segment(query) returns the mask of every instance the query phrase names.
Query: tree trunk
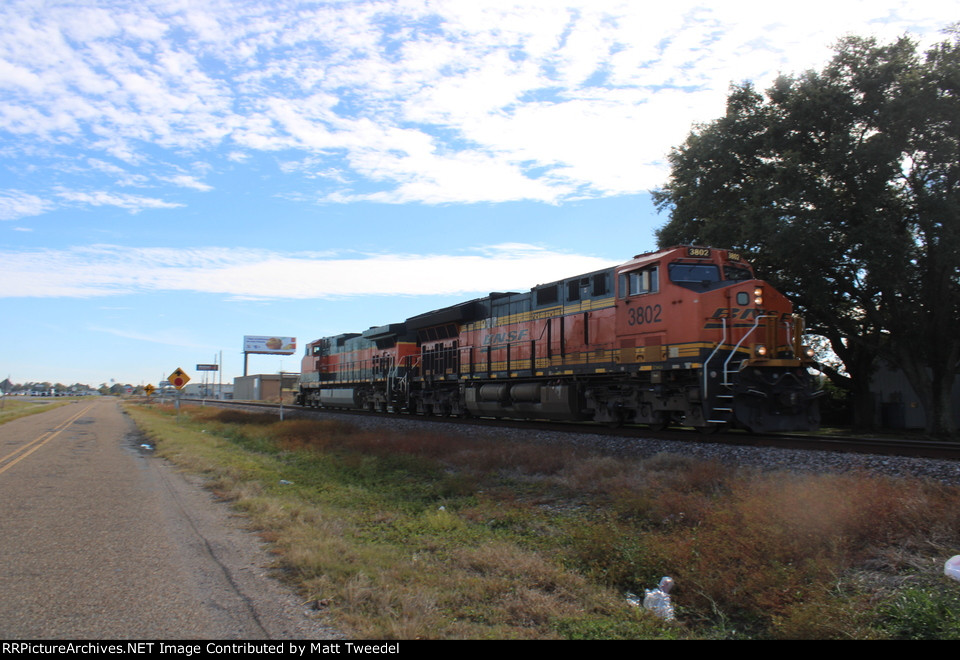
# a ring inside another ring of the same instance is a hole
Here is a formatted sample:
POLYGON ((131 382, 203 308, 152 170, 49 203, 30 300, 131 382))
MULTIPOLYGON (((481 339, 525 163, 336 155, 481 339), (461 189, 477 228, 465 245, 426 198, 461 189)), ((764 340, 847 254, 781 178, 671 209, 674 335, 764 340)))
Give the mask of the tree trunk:
POLYGON ((828 338, 835 353, 840 357, 849 376, 845 386, 849 388, 851 396, 852 427, 854 431, 870 430, 876 427, 876 408, 873 394, 871 390, 871 378, 875 368, 876 358, 876 351, 864 343, 861 338, 845 338, 833 333, 828 338))

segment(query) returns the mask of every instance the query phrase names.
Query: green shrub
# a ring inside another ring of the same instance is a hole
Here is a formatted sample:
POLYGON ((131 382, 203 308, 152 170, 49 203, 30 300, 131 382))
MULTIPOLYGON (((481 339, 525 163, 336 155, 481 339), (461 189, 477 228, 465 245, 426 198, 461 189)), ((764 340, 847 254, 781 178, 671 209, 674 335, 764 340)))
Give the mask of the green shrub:
POLYGON ((960 589, 949 584, 949 589, 936 587, 928 588, 912 587, 899 592, 891 601, 880 608, 880 627, 893 638, 914 640, 931 639, 956 640, 960 639, 960 589))

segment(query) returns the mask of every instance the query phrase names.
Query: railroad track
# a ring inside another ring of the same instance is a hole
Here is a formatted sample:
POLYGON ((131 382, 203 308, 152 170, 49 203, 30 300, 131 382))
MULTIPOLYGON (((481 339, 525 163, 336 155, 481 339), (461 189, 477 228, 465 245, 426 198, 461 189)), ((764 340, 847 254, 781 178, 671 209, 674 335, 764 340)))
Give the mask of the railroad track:
MULTIPOLYGON (((346 410, 319 410, 283 404, 284 415, 310 417, 331 413, 356 416, 368 416, 392 419, 406 419, 441 424, 455 424, 485 427, 588 434, 624 438, 639 438, 756 447, 827 451, 960 461, 960 442, 952 441, 890 437, 873 437, 846 435, 804 434, 752 434, 740 431, 733 431, 705 435, 689 429, 675 429, 655 431, 641 425, 627 425, 613 427, 587 422, 551 422, 475 417, 467 418, 445 417, 346 410)), ((263 402, 182 399, 187 403, 259 410, 280 410, 280 404, 263 402)))

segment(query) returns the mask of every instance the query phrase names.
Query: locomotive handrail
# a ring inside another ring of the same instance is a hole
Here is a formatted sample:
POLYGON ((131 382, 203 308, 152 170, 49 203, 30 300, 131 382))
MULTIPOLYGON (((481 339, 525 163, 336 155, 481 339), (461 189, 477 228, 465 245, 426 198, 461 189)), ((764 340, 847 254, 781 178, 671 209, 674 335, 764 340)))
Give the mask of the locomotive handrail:
POLYGON ((396 402, 393 397, 398 385, 401 392, 409 394, 409 379, 413 373, 414 369, 421 363, 421 355, 412 356, 407 355, 402 359, 406 363, 404 372, 398 379, 396 373, 401 368, 399 362, 396 362, 391 370, 391 374, 388 378, 388 402, 396 406, 396 402))
MULTIPOLYGON (((724 363, 724 378, 726 382, 728 373, 731 373, 728 368, 729 364, 733 357, 747 338, 759 327, 761 319, 772 318, 776 315, 759 315, 755 317, 753 327, 748 330, 733 348, 730 354, 724 363)), ((733 383, 724 382, 724 384, 729 385, 733 383)))
POLYGON ((718 352, 721 346, 725 344, 727 336, 727 330, 726 317, 721 317, 722 331, 722 335, 720 340, 705 362, 703 370, 703 396, 702 398, 704 401, 708 399, 708 375, 709 363, 718 352))
POLYGON ((783 322, 786 332, 785 336, 787 337, 795 358, 801 358, 799 353, 795 348, 798 342, 796 340, 796 332, 797 328, 793 318, 785 318, 783 322))

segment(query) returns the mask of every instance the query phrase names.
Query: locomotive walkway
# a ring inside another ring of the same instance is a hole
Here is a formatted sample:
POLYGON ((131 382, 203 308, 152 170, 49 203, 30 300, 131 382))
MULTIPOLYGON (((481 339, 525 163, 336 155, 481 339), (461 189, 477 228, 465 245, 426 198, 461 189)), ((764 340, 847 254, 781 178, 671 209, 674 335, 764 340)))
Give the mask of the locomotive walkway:
POLYGON ((140 450, 135 427, 113 399, 76 403, 0 425, 0 639, 237 639, 330 638, 336 634, 307 618, 294 597, 266 574, 269 559, 255 536, 240 529, 225 507, 162 461, 140 450))

